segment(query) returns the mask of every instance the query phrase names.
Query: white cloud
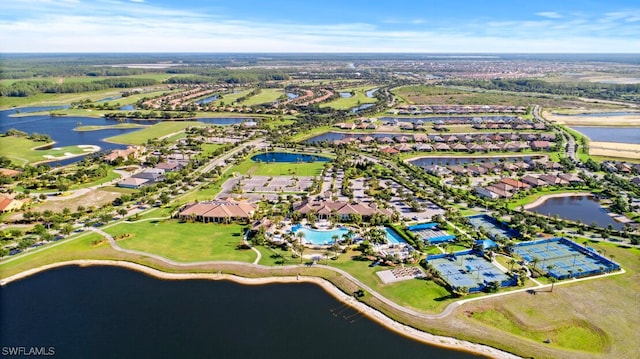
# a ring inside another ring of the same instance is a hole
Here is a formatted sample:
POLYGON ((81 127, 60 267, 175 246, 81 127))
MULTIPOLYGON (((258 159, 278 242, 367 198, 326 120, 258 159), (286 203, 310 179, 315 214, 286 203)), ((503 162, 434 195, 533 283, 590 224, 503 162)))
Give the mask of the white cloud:
POLYGON ((564 17, 560 14, 556 12, 537 12, 536 15, 547 18, 554 19, 559 19, 564 17))

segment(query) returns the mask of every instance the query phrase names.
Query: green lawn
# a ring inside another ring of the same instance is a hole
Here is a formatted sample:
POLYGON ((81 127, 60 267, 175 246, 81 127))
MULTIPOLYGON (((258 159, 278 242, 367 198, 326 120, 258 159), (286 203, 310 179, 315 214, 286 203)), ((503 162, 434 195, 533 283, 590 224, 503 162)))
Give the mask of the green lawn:
POLYGON ((81 237, 69 240, 51 247, 52 245, 35 250, 30 251, 17 257, 9 262, 6 259, 0 262, 0 274, 5 277, 30 269, 49 264, 59 262, 81 258, 86 259, 96 258, 93 255, 94 250, 110 249, 108 244, 100 234, 85 232, 81 237))
POLYGON ((121 94, 122 90, 114 89, 106 89, 104 90, 66 94, 50 94, 40 93, 26 97, 0 97, 0 109, 4 109, 14 107, 39 106, 50 106, 70 104, 72 102, 76 102, 87 99, 94 101, 107 97, 118 96, 121 94))
POLYGON ((149 126, 139 124, 129 123, 118 123, 120 124, 110 125, 106 125, 102 126, 98 125, 92 126, 81 126, 74 128, 76 129, 73 130, 82 132, 87 131, 107 130, 112 129, 117 129, 140 128, 144 128, 149 126))
POLYGON ((374 272, 392 269, 389 267, 369 267, 370 261, 359 261, 350 259, 356 252, 349 252, 351 253, 341 254, 338 260, 334 261, 330 260, 329 265, 345 270, 364 283, 391 300, 401 305, 426 313, 435 313, 440 311, 454 300, 445 288, 429 281, 415 279, 389 284, 384 284, 374 272))
POLYGON ((0 139, 0 155, 8 157, 17 165, 24 165, 28 163, 38 162, 47 160, 47 156, 52 156, 57 157, 64 156, 66 152, 75 155, 90 153, 84 149, 77 146, 73 146, 55 147, 51 149, 43 150, 35 150, 34 148, 45 146, 47 145, 46 143, 33 141, 23 137, 3 136, 0 139))
POLYGON ((239 250, 235 247, 241 242, 242 238, 240 234, 241 226, 236 224, 223 225, 196 223, 183 223, 176 220, 168 220, 164 221, 148 221, 133 223, 124 222, 104 230, 115 237, 126 234, 131 234, 130 238, 122 239, 117 241, 118 245, 125 248, 159 255, 169 259, 181 262, 190 262, 224 260, 251 262, 256 258, 255 252, 248 250, 239 250))
POLYGON ((268 103, 270 103, 285 95, 282 89, 273 89, 270 88, 266 89, 262 89, 258 95, 252 96, 248 98, 240 104, 250 106, 268 103))
POLYGON ((602 335, 585 324, 580 326, 578 323, 568 323, 565 325, 552 326, 551 328, 531 328, 521 324, 514 320, 510 315, 494 309, 490 309, 482 312, 475 313, 473 317, 486 324, 526 338, 541 342, 549 338, 553 344, 564 348, 597 352, 602 351, 607 344, 607 340, 602 335))
POLYGON ((363 87, 359 87, 341 90, 337 90, 337 92, 351 92, 355 94, 351 97, 345 98, 340 97, 340 98, 321 105, 321 107, 329 107, 340 110, 347 110, 362 104, 374 103, 378 100, 375 98, 370 98, 366 96, 366 91, 376 88, 375 86, 365 86, 363 87))
POLYGON ((253 89, 248 89, 246 90, 241 91, 234 93, 226 94, 222 94, 220 98, 212 103, 216 106, 220 106, 223 102, 226 106, 228 106, 235 102, 238 98, 243 97, 249 94, 253 89))
POLYGON ((141 130, 108 138, 106 140, 110 142, 126 144, 140 145, 146 143, 148 139, 159 138, 174 133, 183 131, 185 128, 194 126, 205 127, 205 123, 193 121, 165 121, 145 128, 141 130))
POLYGON ((270 163, 260 162, 256 162, 250 159, 251 156, 239 164, 231 168, 230 173, 238 172, 242 174, 247 174, 265 176, 285 176, 289 175, 308 176, 317 176, 321 174, 324 166, 327 162, 295 163, 283 162, 274 162, 270 163))

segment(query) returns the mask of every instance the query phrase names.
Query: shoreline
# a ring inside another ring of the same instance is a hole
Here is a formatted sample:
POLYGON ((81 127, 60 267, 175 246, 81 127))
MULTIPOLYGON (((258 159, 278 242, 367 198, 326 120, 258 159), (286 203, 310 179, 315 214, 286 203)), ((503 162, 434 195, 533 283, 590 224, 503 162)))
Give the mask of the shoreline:
POLYGON ((532 208, 536 207, 544 203, 547 199, 556 198, 567 197, 590 196, 594 196, 593 193, 587 192, 577 192, 573 193, 564 193, 550 194, 544 195, 535 200, 535 201, 530 203, 523 206, 524 210, 528 210, 532 208))
POLYGON ((244 285, 255 285, 297 283, 310 283, 315 284, 322 288, 325 292, 341 302, 348 305, 357 310, 370 319, 381 325, 387 329, 411 339, 428 345, 450 349, 502 359, 521 358, 510 353, 485 345, 470 342, 451 337, 433 335, 400 323, 388 317, 381 312, 363 303, 348 295, 323 278, 303 276, 291 277, 272 277, 248 278, 227 274, 205 273, 168 273, 146 266, 126 261, 106 260, 73 260, 50 264, 28 270, 0 280, 0 287, 8 284, 51 269, 68 266, 77 266, 81 267, 94 266, 117 266, 140 272, 164 280, 225 280, 244 285))

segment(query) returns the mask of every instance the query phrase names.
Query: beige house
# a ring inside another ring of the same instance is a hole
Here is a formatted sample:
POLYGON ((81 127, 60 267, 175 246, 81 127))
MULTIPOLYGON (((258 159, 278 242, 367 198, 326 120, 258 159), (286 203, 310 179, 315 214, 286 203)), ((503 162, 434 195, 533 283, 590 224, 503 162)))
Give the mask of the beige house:
POLYGON ((216 200, 212 201, 191 203, 187 205, 179 212, 178 216, 182 219, 193 219, 197 221, 208 223, 229 223, 237 221, 246 221, 251 218, 257 209, 257 205, 249 203, 245 201, 233 201, 216 200))

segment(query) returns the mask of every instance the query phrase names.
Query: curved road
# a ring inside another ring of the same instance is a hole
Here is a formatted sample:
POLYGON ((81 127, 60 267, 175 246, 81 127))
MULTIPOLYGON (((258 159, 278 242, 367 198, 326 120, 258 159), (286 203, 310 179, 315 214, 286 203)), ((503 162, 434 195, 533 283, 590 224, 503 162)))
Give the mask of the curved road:
MULTIPOLYGON (((539 284, 535 287, 520 288, 515 290, 487 295, 481 297, 465 299, 454 302, 448 305, 441 313, 435 314, 427 314, 404 307, 388 299, 344 270, 326 265, 316 264, 314 266, 333 271, 339 273, 375 297, 389 306, 399 311, 412 316, 427 320, 443 319, 452 313, 455 309, 463 304, 468 302, 528 291, 548 288, 552 285, 543 285, 539 284)), ((188 267, 201 265, 224 264, 231 264, 242 267, 268 269, 272 267, 257 264, 261 257, 260 253, 255 248, 250 247, 258 253, 258 258, 252 263, 233 261, 209 261, 191 262, 187 263, 174 261, 161 256, 144 252, 126 249, 119 247, 112 236, 100 229, 96 228, 92 228, 91 230, 107 238, 110 244, 113 249, 125 253, 149 257, 174 266, 183 267, 188 267)), ((605 274, 606 275, 576 279, 555 283, 555 286, 578 281, 589 280, 606 276, 626 273, 622 270, 617 272, 605 274)), ((304 265, 290 265, 279 267, 287 269, 302 268, 307 267, 304 265)))

